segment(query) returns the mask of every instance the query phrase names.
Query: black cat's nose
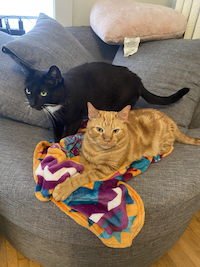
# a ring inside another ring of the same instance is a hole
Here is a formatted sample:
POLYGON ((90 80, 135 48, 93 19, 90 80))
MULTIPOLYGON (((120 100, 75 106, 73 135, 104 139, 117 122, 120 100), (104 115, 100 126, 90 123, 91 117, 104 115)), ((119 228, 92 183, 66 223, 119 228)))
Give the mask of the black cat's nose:
POLYGON ((42 107, 35 106, 34 109, 39 110, 37 111, 42 110, 42 107))
POLYGON ((37 105, 38 104, 34 102, 36 101, 30 101, 29 103, 31 107, 37 110, 41 110, 43 108, 41 106, 37 105))

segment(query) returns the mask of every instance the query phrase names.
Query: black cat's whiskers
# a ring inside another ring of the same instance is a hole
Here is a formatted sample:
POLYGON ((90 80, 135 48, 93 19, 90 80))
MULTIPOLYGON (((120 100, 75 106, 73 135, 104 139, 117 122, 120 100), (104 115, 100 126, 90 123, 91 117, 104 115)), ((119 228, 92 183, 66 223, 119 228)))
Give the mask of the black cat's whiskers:
POLYGON ((33 111, 29 103, 29 101, 24 101, 24 102, 26 105, 25 109, 26 111, 29 115, 32 115, 32 111, 33 111))
POLYGON ((25 100, 27 101, 24 101, 25 105, 26 105, 26 109, 30 107, 29 101, 25 100))
POLYGON ((54 128, 56 125, 54 119, 54 117, 52 113, 45 107, 43 107, 43 110, 46 115, 48 119, 50 118, 52 122, 54 128))
POLYGON ((55 119, 56 121, 61 122, 62 122, 62 118, 63 118, 62 114, 61 114, 57 112, 52 113, 50 112, 55 119))
POLYGON ((47 106, 53 107, 57 106, 57 104, 44 104, 45 107, 49 107, 47 106))
POLYGON ((27 105, 27 103, 25 103, 26 105, 25 110, 28 111, 29 111, 30 107, 30 105, 27 105))
POLYGON ((49 116, 54 126, 56 126, 55 121, 59 121, 57 122, 61 121, 62 123, 62 114, 57 113, 59 112, 54 112, 52 113, 48 108, 48 106, 57 106, 54 104, 46 104, 45 106, 44 104, 43 110, 49 119, 49 116))
MULTIPOLYGON (((48 113, 50 112, 46 109, 45 108, 41 109, 43 110, 48 120, 50 118, 51 120, 50 116, 51 118, 51 114, 48 113)), ((55 125, 54 121, 52 119, 52 123, 55 125)))
POLYGON ((60 110, 61 106, 63 108, 61 105, 55 104, 44 104, 43 108, 44 108, 53 115, 56 114, 56 111, 60 110))

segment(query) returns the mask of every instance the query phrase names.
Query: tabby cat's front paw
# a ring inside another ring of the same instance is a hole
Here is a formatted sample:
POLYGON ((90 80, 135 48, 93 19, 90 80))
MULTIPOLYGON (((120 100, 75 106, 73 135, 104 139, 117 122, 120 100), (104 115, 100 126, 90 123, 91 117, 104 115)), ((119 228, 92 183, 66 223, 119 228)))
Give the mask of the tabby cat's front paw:
POLYGON ((72 188, 71 187, 70 178, 67 179, 62 183, 56 186, 54 190, 52 196, 53 194, 53 198, 57 201, 63 201, 74 191, 70 189, 72 188))

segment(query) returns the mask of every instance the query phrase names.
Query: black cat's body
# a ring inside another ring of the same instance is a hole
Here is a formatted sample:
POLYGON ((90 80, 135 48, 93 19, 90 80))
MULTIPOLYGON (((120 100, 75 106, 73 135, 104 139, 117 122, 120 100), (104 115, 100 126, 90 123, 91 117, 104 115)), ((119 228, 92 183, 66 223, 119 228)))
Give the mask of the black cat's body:
POLYGON ((87 63, 74 68, 65 73, 61 74, 59 70, 56 66, 52 66, 49 70, 33 70, 24 66, 27 74, 25 88, 25 92, 31 107, 39 110, 42 109, 48 109, 53 125, 55 141, 59 141, 62 137, 76 133, 84 117, 87 113, 87 102, 91 102, 99 110, 118 111, 130 104, 133 108, 133 106, 141 95, 147 102, 153 104, 168 105, 177 101, 190 90, 187 88, 183 88, 173 95, 168 97, 162 97, 154 95, 145 89, 139 77, 125 67, 110 65, 112 64, 95 62, 93 63, 87 63), (52 106, 56 106, 54 113, 52 110, 52 106))

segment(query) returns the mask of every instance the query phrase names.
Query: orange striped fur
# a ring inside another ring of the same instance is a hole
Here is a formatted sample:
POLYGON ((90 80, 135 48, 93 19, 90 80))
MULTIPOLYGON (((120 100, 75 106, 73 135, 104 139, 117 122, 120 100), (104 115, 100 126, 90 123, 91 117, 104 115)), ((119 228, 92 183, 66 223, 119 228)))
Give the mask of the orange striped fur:
POLYGON ((85 166, 85 173, 75 177, 72 179, 68 179, 56 187, 53 193, 53 196, 57 201, 66 199, 71 193, 81 186, 88 183, 102 179, 118 169, 124 165, 128 165, 135 161, 141 160, 144 157, 154 157, 167 153, 170 149, 175 141, 200 146, 200 139, 189 137, 180 132, 175 122, 165 114, 154 109, 150 109, 130 110, 130 105, 126 107, 119 112, 107 111, 100 111, 94 108, 91 103, 88 103, 88 113, 89 119, 82 146, 82 150, 80 156, 80 162, 85 166))

